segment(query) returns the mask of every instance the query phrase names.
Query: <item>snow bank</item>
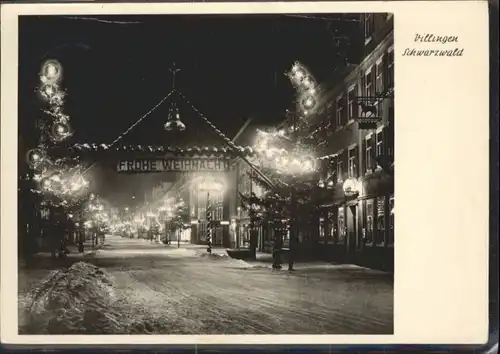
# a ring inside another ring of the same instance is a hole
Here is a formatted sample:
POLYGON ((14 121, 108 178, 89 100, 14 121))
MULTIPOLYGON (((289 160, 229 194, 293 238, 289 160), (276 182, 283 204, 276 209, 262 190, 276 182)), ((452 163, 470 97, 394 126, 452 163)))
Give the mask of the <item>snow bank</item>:
POLYGON ((20 333, 53 334, 90 334, 94 333, 104 334, 113 333, 118 334, 127 332, 126 326, 121 320, 120 310, 113 305, 115 297, 113 284, 108 275, 97 267, 85 262, 78 262, 67 269, 55 271, 34 286, 22 301, 24 305, 24 324, 20 323, 20 333))
POLYGON ((165 317, 172 314, 163 312, 153 316, 143 309, 144 305, 130 300, 130 294, 115 286, 113 280, 106 272, 91 264, 79 261, 67 269, 54 271, 45 278, 34 285, 27 294, 19 297, 19 334, 141 334, 168 333, 171 329, 165 317))

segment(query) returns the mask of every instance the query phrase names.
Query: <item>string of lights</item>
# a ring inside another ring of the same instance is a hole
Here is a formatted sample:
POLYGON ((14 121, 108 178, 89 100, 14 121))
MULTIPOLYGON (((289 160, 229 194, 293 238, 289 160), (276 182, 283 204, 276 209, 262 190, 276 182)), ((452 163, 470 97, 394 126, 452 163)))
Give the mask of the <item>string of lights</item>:
POLYGON ((258 169, 258 167, 248 159, 245 155, 247 151, 251 153, 253 149, 249 148, 245 148, 241 146, 237 145, 213 124, 210 120, 187 99, 181 92, 177 91, 186 104, 190 105, 191 107, 198 115, 216 134, 220 138, 233 150, 238 153, 239 157, 243 159, 268 185, 269 187, 274 188, 274 183, 258 169))
POLYGON ((113 146, 127 135, 133 129, 152 113, 170 97, 175 91, 176 90, 171 90, 173 91, 168 92, 160 101, 141 117, 137 120, 128 128, 121 134, 111 142, 108 146, 111 147, 113 146))
MULTIPOLYGON (((109 144, 104 144, 106 145, 106 149, 108 149, 112 147, 118 142, 121 140, 128 134, 139 124, 152 113, 170 97, 174 92, 174 90, 173 90, 169 92, 160 100, 160 101, 147 112, 142 116, 138 119, 122 133, 109 144)), ((95 162, 92 164, 82 172, 85 174, 91 170, 95 165, 96 164, 95 162)))
MULTIPOLYGON (((55 60, 48 60, 41 66, 40 81, 37 91, 41 98, 48 104, 48 108, 42 109, 49 121, 42 119, 39 123, 40 131, 38 147, 27 151, 27 162, 34 172, 33 180, 38 183, 40 190, 35 193, 44 195, 48 193, 53 197, 47 196, 46 202, 57 197, 64 206, 71 199, 74 203, 87 188, 89 183, 83 177, 81 173, 81 167, 75 159, 57 159, 53 161, 50 155, 50 149, 73 135, 69 123, 69 116, 63 112, 64 99, 66 94, 60 85, 63 72, 62 64, 55 60)), ((54 205, 59 202, 54 201, 54 205)))

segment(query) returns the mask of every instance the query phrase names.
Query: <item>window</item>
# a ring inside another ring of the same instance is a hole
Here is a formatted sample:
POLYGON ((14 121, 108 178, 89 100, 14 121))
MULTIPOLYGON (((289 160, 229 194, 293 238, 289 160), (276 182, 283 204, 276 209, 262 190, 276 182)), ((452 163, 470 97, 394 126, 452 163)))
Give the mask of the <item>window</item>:
POLYGON ((283 233, 283 248, 289 248, 290 242, 290 230, 288 229, 284 232, 283 233))
POLYGON ((203 220, 206 218, 206 209, 207 197, 206 193, 198 192, 198 219, 203 220))
POLYGON ((368 41, 370 40, 373 33, 375 29, 374 16, 373 14, 365 14, 364 19, 364 30, 365 40, 368 41))
POLYGON ((366 72, 364 82, 365 80, 365 95, 368 97, 373 97, 374 95, 373 80, 373 76, 371 68, 366 72))
POLYGON ((392 47, 387 53, 386 58, 386 87, 388 89, 390 89, 394 87, 394 52, 392 47))
POLYGON ((327 222, 325 218, 322 216, 320 216, 319 219, 319 238, 320 240, 324 240, 327 234, 327 229, 326 231, 327 226, 327 222))
POLYGON ((331 160, 329 165, 328 168, 328 178, 330 178, 331 179, 329 183, 330 183, 330 186, 333 186, 334 180, 332 176, 336 174, 336 167, 337 167, 335 163, 337 161, 333 160, 331 160))
POLYGON ((358 106, 356 101, 357 91, 357 86, 355 86, 349 91, 348 96, 348 117, 349 119, 353 119, 357 118, 359 114, 358 111, 358 106))
POLYGON ((354 146, 354 148, 350 149, 348 153, 348 176, 351 178, 356 178, 358 177, 357 164, 357 150, 354 146))
POLYGON ((343 126, 344 124, 344 101, 343 97, 339 97, 336 101, 336 126, 337 128, 343 126))
POLYGON ((329 210, 328 212, 327 225, 327 237, 335 242, 338 240, 337 233, 337 229, 335 219, 335 214, 333 210, 329 210))
POLYGON ((379 62, 376 64, 375 69, 376 80, 375 83, 375 90, 376 94, 379 94, 384 92, 384 81, 383 68, 383 64, 382 57, 379 62))
POLYGON ((343 179, 343 158, 342 154, 339 154, 337 158, 337 164, 336 162, 337 168, 336 166, 337 179, 338 181, 342 181, 343 179))
POLYGON ((385 197, 379 197, 377 200, 377 228, 375 242, 377 245, 381 245, 384 243, 385 229, 385 197))
POLYGON ((336 123, 336 112, 333 106, 333 103, 329 103, 327 109, 328 123, 330 124, 330 128, 331 128, 335 129, 336 123))
POLYGON ((388 123, 386 139, 387 150, 387 154, 390 156, 394 156, 394 108, 395 107, 391 106, 388 111, 388 123))
POLYGON ((373 239, 374 223, 373 224, 374 216, 374 210, 373 206, 375 200, 371 199, 370 200, 366 200, 366 211, 365 213, 366 217, 366 221, 365 240, 365 244, 369 244, 373 243, 373 239))
POLYGON ((371 172, 373 168, 372 153, 372 148, 373 140, 370 136, 370 138, 366 139, 365 159, 365 172, 371 172))
POLYGON ((388 240, 388 245, 393 245, 394 243, 394 196, 391 196, 389 202, 389 221, 388 240))
POLYGON ((330 160, 328 159, 324 159, 322 160, 321 160, 320 179, 323 180, 327 179, 328 177, 329 172, 330 160))
POLYGON ((337 242, 342 244, 345 243, 347 229, 346 231, 344 213, 344 207, 339 207, 338 210, 338 237, 337 242))
POLYGON ((376 134, 376 155, 377 157, 385 155, 384 154, 384 145, 383 136, 383 132, 381 131, 376 134))

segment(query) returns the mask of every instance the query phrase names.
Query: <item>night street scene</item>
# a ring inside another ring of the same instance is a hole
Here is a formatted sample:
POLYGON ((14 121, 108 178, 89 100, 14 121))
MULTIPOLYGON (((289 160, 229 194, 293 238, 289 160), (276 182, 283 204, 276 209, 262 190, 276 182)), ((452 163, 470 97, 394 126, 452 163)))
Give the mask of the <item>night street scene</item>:
POLYGON ((387 13, 317 14, 117 15, 20 16, 19 20, 18 151, 18 255, 18 309, 20 334, 393 334, 394 206, 394 82, 393 15, 387 13))

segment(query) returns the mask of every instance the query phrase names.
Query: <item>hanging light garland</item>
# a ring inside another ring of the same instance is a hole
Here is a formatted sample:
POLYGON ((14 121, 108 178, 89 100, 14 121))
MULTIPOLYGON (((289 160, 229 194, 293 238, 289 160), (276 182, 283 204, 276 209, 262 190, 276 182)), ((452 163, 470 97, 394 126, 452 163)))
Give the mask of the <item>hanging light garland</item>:
POLYGON ((318 89, 316 81, 303 64, 299 62, 295 62, 292 67, 290 71, 286 73, 289 78, 297 91, 298 101, 300 105, 302 115, 307 116, 314 112, 317 107, 317 101, 318 89))
POLYGON ((293 148, 287 148, 288 141, 284 142, 283 133, 279 130, 275 132, 266 132, 261 130, 257 130, 257 135, 254 145, 254 149, 256 153, 253 158, 255 163, 267 168, 271 168, 275 170, 280 174, 291 174, 295 175, 311 173, 317 170, 317 166, 316 159, 312 151, 302 144, 294 143, 293 148))

